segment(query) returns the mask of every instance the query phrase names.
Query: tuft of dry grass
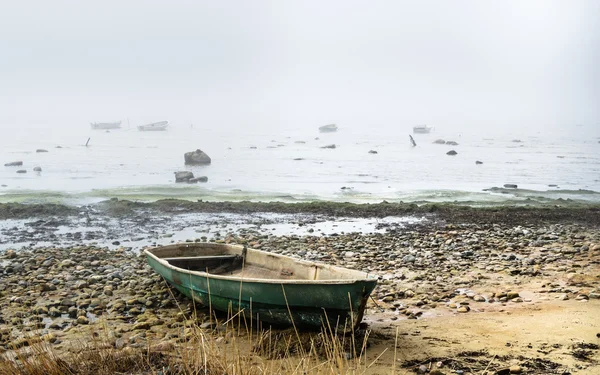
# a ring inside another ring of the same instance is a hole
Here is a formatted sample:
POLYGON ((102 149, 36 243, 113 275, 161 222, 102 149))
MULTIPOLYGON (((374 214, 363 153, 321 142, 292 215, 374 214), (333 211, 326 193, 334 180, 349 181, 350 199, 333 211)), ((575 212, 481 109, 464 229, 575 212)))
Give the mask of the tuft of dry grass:
POLYGON ((118 350, 109 338, 109 334, 91 334, 89 341, 76 343, 73 350, 60 354, 47 342, 33 341, 18 349, 8 351, 0 356, 0 375, 111 375, 115 374, 198 375, 267 375, 294 374, 317 375, 362 374, 369 366, 363 359, 366 353, 368 333, 360 335, 360 339, 355 335, 347 336, 336 334, 334 329, 325 327, 319 332, 299 332, 294 329, 279 331, 257 327, 243 319, 230 318, 223 322, 215 321, 218 329, 207 331, 195 325, 179 340, 169 345, 148 342, 146 346, 140 348, 126 347, 118 350))

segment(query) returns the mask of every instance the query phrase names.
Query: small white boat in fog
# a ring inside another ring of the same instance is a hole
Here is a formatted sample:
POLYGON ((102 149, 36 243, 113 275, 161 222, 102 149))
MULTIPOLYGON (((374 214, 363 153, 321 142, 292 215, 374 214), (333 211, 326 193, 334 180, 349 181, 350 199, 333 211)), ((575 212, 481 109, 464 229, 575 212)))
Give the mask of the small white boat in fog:
POLYGON ((336 124, 329 124, 327 125, 326 125, 319 127, 319 131, 322 132, 334 132, 338 130, 338 128, 336 124))
POLYGON ((121 121, 117 121, 119 122, 112 122, 96 123, 92 123, 90 124, 92 129, 98 130, 103 129, 101 130, 108 129, 116 129, 121 128, 121 121))
POLYGON ((167 129, 168 125, 168 121, 159 121, 161 122, 157 122, 138 126, 138 130, 143 131, 163 131, 167 129))
POLYGON ((419 125, 413 127, 413 133, 418 134, 425 134, 430 133, 430 132, 432 129, 433 128, 426 125, 419 125))

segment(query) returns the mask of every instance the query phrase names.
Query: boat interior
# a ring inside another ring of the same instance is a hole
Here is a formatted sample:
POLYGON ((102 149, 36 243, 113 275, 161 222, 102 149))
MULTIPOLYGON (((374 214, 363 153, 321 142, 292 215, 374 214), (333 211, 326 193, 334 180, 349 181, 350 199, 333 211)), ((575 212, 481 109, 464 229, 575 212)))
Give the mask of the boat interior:
POLYGON ((299 260, 284 256, 246 248, 241 246, 209 243, 194 243, 170 245, 149 250, 148 252, 175 267, 192 271, 206 272, 214 275, 231 276, 241 278, 271 279, 284 280, 322 280, 359 279, 369 278, 366 273, 313 262, 299 260))

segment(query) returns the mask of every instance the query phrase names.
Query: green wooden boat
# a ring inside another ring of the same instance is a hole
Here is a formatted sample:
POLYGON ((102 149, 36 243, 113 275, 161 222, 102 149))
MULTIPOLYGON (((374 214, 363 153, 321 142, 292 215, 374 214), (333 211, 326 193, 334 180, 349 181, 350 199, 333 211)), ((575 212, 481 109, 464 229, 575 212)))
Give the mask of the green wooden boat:
POLYGON ((326 323, 333 329, 347 331, 357 327, 362 319, 368 298, 376 285, 377 277, 366 273, 329 265, 296 259, 285 256, 247 248, 243 246, 211 243, 184 243, 143 250, 150 266, 183 294, 212 309, 242 314, 246 317, 277 325, 293 325, 297 327, 319 327, 326 323))

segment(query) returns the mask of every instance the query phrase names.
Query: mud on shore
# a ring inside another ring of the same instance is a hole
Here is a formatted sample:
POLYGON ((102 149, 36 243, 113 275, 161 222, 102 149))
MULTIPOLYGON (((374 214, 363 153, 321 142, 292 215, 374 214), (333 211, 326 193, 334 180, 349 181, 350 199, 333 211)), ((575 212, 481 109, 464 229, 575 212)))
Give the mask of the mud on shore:
POLYGON ((207 213, 220 213, 224 212, 244 214, 261 213, 306 214, 321 215, 333 217, 343 216, 348 217, 366 217, 379 218, 388 216, 431 215, 444 222, 457 224, 466 223, 526 224, 547 223, 576 223, 588 226, 600 227, 600 206, 579 203, 567 200, 557 200, 551 205, 536 205, 508 206, 474 207, 449 203, 395 203, 361 204, 330 202, 291 203, 269 202, 216 202, 190 201, 171 199, 152 202, 135 202, 113 198, 96 204, 77 207, 57 204, 32 204, 6 203, 0 204, 0 219, 20 219, 46 217, 50 216, 65 217, 81 214, 101 213, 113 217, 126 217, 141 213, 156 214, 207 213))

